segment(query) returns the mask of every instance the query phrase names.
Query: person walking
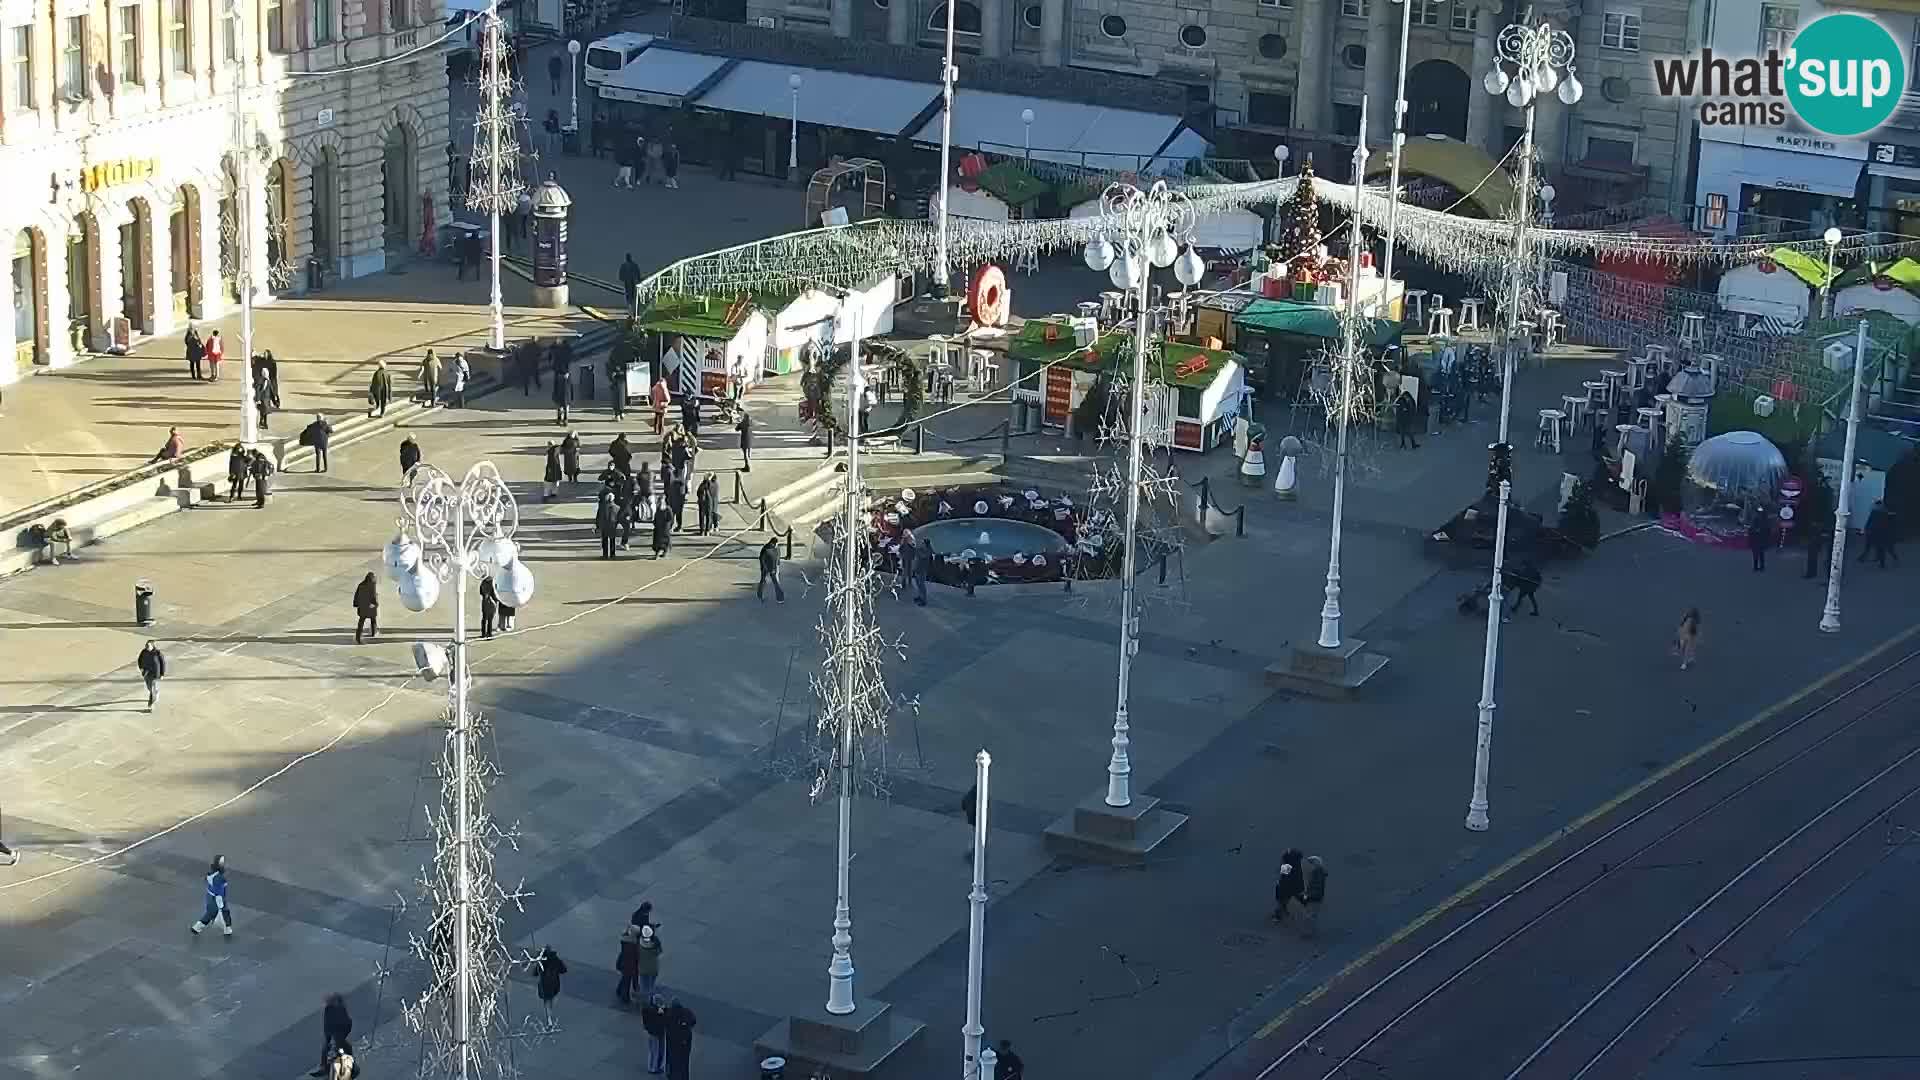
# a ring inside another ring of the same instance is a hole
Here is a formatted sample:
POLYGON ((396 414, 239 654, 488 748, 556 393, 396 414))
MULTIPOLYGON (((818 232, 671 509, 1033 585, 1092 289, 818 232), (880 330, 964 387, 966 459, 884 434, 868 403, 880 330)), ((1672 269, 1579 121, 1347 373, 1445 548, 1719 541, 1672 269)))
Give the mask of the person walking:
POLYGON ((646 186, 649 181, 649 141, 644 134, 636 134, 633 140, 635 176, 633 184, 637 187, 646 186))
POLYGON ((666 1071, 666 1011, 664 998, 656 994, 647 998, 641 1012, 641 1021, 648 1038, 647 1075, 659 1075, 666 1071))
POLYGON ((658 932, 658 927, 652 924, 649 916, 643 916, 640 921, 633 924, 637 929, 636 944, 636 979, 642 998, 649 998, 654 994, 660 972, 660 965, 663 952, 663 943, 658 932))
POLYGON ((328 448, 333 428, 320 414, 315 414, 314 419, 304 428, 299 437, 300 444, 311 447, 314 453, 315 461, 314 473, 328 471, 328 448))
POLYGON ((346 1046, 353 1027, 352 1018, 341 994, 336 992, 327 995, 324 1002, 322 1021, 323 1025, 323 1045, 320 1059, 321 1065, 307 1075, 311 1077, 326 1077, 334 1053, 346 1046))
POLYGON ((244 492, 248 472, 249 456, 243 444, 236 443, 230 453, 228 462, 229 502, 237 502, 244 492))
POLYGON ((683 529, 683 515, 687 492, 685 472, 678 468, 670 468, 667 473, 664 483, 665 503, 671 514, 673 528, 677 531, 683 529))
POLYGON ((378 636, 378 587, 375 574, 369 571, 357 586, 353 595, 352 602, 356 615, 355 644, 363 643, 363 631, 378 636))
POLYGON ((649 398, 653 416, 653 434, 657 436, 663 435, 665 428, 665 419, 671 396, 663 372, 657 374, 651 388, 649 398))
POLYGON ((644 275, 630 252, 626 254, 618 272, 618 279, 623 287, 623 294, 627 303, 629 318, 637 318, 638 288, 644 275))
POLYGON ((262 451, 256 449, 252 454, 249 470, 249 474, 254 486, 256 509, 263 509, 272 492, 272 476, 275 470, 262 451))
POLYGON ((470 377, 470 367, 463 353, 455 353, 452 365, 452 398, 451 407, 461 409, 466 408, 466 394, 468 381, 470 377))
POLYGON ((217 382, 219 378, 220 365, 224 355, 224 344, 219 330, 214 330, 210 334, 205 344, 204 351, 204 357, 207 363, 208 381, 217 382))
POLYGON ((1756 572, 1764 571, 1766 550, 1770 546, 1771 536, 1771 518, 1761 507, 1756 510, 1748 526, 1746 539, 1752 555, 1752 569, 1756 572))
POLYGON ((1540 613, 1536 593, 1541 583, 1541 571, 1531 560, 1522 558, 1514 568, 1503 573, 1503 586, 1510 591, 1512 605, 1503 612, 1503 620, 1517 613, 1523 601, 1531 603, 1531 614, 1537 617, 1540 613))
POLYGON ((1395 399, 1395 428, 1399 438, 1398 448, 1405 449, 1409 448, 1418 449, 1419 445, 1415 436, 1417 417, 1417 403, 1411 393, 1403 389, 1395 399))
POLYGON ((742 458, 742 472, 751 472, 751 458, 753 439, 753 423, 751 415, 746 409, 742 408, 737 426, 739 445, 742 458))
POLYGON ((570 370, 556 366, 552 383, 552 397, 555 408, 556 425, 563 427, 569 423, 570 415, 570 407, 574 394, 570 370))
POLYGON ((696 489, 696 496, 698 527, 698 534, 704 536, 718 530, 718 503, 717 480, 711 473, 702 479, 696 489))
POLYGON ((217 918, 222 922, 223 934, 229 937, 233 936, 233 925, 229 903, 225 855, 217 855, 213 860, 205 877, 205 905, 201 917, 190 925, 190 931, 197 936, 217 918))
POLYGON ((657 182, 664 184, 666 178, 664 165, 666 141, 664 137, 648 140, 645 149, 645 158, 642 183, 657 182))
POLYGON ((191 380, 200 381, 203 377, 203 363, 205 355, 205 346, 195 326, 190 324, 184 337, 184 350, 191 380))
POLYGON ((581 458, 580 441, 576 433, 568 431, 561 441, 560 449, 563 472, 567 483, 570 487, 579 484, 581 469, 581 458))
POLYGON ((383 417, 391 398, 392 389, 391 376, 384 358, 376 358, 376 366, 369 383, 368 394, 369 417, 383 417))
POLYGON ((609 443, 608 454, 612 468, 624 475, 631 475, 633 451, 625 433, 620 433, 609 443))
POLYGON ((1322 858, 1316 855, 1304 858, 1303 886, 1300 898, 1301 909, 1300 936, 1308 938, 1315 937, 1322 906, 1325 899, 1327 872, 1322 858))
POLYGON ((968 828, 962 856, 971 862, 975 855, 975 843, 979 806, 979 797, 978 784, 974 783, 960 798, 960 808, 968 828))
POLYGON ((681 155, 676 143, 668 141, 662 153, 663 185, 669 189, 678 189, 677 175, 681 164, 681 155))
POLYGON ((695 1014, 678 999, 674 997, 664 1015, 666 1054, 666 1067, 669 1080, 689 1080, 693 1045, 693 1031, 698 1022, 695 1014))
POLYGON ((615 997, 621 1004, 630 1006, 633 1002, 633 992, 638 980, 638 947, 640 926, 631 923, 621 932, 615 970, 622 976, 616 986, 615 997))
POLYGON ((441 364, 434 350, 427 349, 420 371, 420 399, 425 407, 430 409, 440 402, 441 364))
POLYGON ((548 945, 543 950, 536 964, 538 995, 545 1009, 548 1026, 553 1026, 553 1002, 560 992, 561 978, 567 971, 567 967, 552 946, 548 945))
POLYGON ((150 459, 150 463, 175 460, 181 457, 185 451, 184 438, 177 427, 170 427, 168 437, 158 452, 150 459))
POLYGON ((778 538, 769 538, 762 546, 758 554, 759 579, 756 585, 756 598, 764 602, 763 590, 769 582, 773 585, 777 603, 784 604, 784 592, 778 577, 781 560, 778 538))
POLYGON ((547 70, 549 77, 551 94, 557 97, 561 92, 561 85, 565 65, 557 52, 548 59, 547 70))
POLYGON ((272 350, 268 349, 263 351, 257 358, 258 381, 268 388, 271 405, 276 412, 282 408, 277 359, 272 350))
POLYGON ((1010 1039, 1003 1038, 998 1042, 993 1080, 1024 1080, 1024 1062, 1014 1050, 1010 1039))
POLYGON ((1879 568, 1886 569, 1888 556, 1892 556, 1895 566, 1900 562, 1895 545, 1895 522, 1893 513, 1882 499, 1876 501, 1868 516, 1863 531, 1863 550, 1856 562, 1864 563, 1871 557, 1876 558, 1879 568))
POLYGON ((603 490, 599 497, 595 519, 595 531, 600 541, 602 559, 615 559, 615 545, 622 515, 615 493, 609 490, 603 490))
POLYGON ((665 501, 661 501, 654 513, 652 521, 652 549, 656 560, 665 557, 670 550, 672 533, 676 527, 677 516, 665 501))
POLYGON ((1684 614, 1677 631, 1673 646, 1673 652, 1681 661, 1680 667, 1683 671, 1689 668, 1696 658, 1698 641, 1701 627, 1701 614, 1698 608, 1689 608, 1684 614))
POLYGON ((877 402, 877 395, 872 385, 867 385, 863 389, 859 402, 859 430, 863 435, 873 430, 870 419, 871 413, 877 402))
POLYGON ((254 399, 253 404, 257 414, 259 427, 263 432, 270 430, 270 419, 273 409, 273 403, 269 385, 264 380, 256 381, 254 388, 254 399))
POLYGON ((479 592, 481 623, 481 639, 489 639, 493 636, 496 620, 500 606, 496 589, 491 575, 483 575, 480 580, 479 592))
POLYGON ((1299 901, 1304 891, 1303 853, 1297 849, 1288 849, 1283 855, 1273 893, 1275 906, 1272 918, 1276 921, 1283 922, 1289 918, 1289 904, 1299 901))
POLYGON ((148 694, 147 710, 151 711, 156 703, 158 686, 166 674, 165 657, 155 641, 148 640, 137 657, 136 664, 148 694))
POLYGON ((631 190, 634 186, 634 174, 636 163, 636 150, 631 141, 623 138, 616 138, 613 142, 614 155, 618 168, 612 186, 631 190))
POLYGON ((900 554, 903 573, 913 592, 913 601, 916 606, 927 606, 926 587, 934 556, 929 542, 909 528, 901 539, 900 554))
POLYGON ((545 449, 545 461, 543 474, 542 497, 543 501, 550 501, 556 496, 563 474, 558 449, 554 443, 548 442, 545 449))
POLYGON ((542 123, 542 129, 544 133, 546 154, 550 158, 558 158, 560 149, 560 134, 561 126, 557 110, 549 109, 542 123))
POLYGON ((404 436, 399 448, 399 462, 403 478, 420 462, 421 458, 420 448, 413 435, 404 436))

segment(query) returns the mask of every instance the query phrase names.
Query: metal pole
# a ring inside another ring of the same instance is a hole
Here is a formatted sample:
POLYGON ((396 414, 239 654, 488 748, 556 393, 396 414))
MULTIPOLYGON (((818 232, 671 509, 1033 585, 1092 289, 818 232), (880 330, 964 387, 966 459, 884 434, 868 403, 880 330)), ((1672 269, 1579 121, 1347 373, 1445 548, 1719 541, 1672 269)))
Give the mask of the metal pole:
POLYGON ((1389 182, 1389 215, 1382 272, 1383 284, 1381 307, 1383 313, 1390 310, 1390 297, 1396 245, 1398 212, 1400 204, 1399 189, 1403 152, 1405 142, 1406 86, 1408 70, 1408 47, 1413 0, 1400 0, 1403 13, 1401 28, 1389 182))
POLYGON ((1338 407, 1340 412, 1336 456, 1330 552, 1318 645, 1324 648, 1338 648, 1341 643, 1341 557, 1345 477, 1347 468, 1349 413, 1351 402, 1353 369, 1358 360, 1360 346, 1356 337, 1358 314, 1357 280, 1361 241, 1361 204, 1365 155, 1365 127, 1368 99, 1362 96, 1361 121, 1354 158, 1354 207, 1350 216, 1349 269, 1347 288, 1347 316, 1344 328, 1342 371, 1338 407))
POLYGON ((942 113, 937 251, 936 276, 933 295, 945 298, 950 285, 949 246, 949 189, 951 185, 951 149, 954 81, 956 74, 955 62, 955 3, 948 3, 946 10, 945 47, 942 76, 942 113))
POLYGON ((501 209, 502 189, 500 131, 504 121, 501 112, 504 107, 502 96, 504 45, 497 3, 488 9, 488 64, 491 70, 487 82, 489 115, 492 121, 488 124, 489 160, 490 306, 490 349, 498 353, 505 350, 504 313, 501 286, 501 209))
POLYGON ((1821 310, 1823 318, 1832 318, 1831 301, 1831 290, 1835 245, 1829 241, 1827 248, 1825 271, 1821 288, 1821 310))
POLYGON ((797 120, 799 85, 797 75, 790 77, 791 102, 790 121, 789 157, 788 164, 790 181, 797 177, 797 120))
POLYGON ((575 46, 569 50, 569 59, 570 81, 569 87, 570 99, 570 125, 577 133, 578 127, 578 103, 577 99, 578 77, 577 67, 578 63, 578 41, 569 43, 575 46))
POLYGON ((1516 342, 1520 333, 1521 307, 1527 259, 1526 250, 1531 191, 1536 107, 1533 100, 1529 100, 1525 113, 1519 184, 1517 195, 1517 213, 1509 301, 1506 322, 1506 341, 1502 353, 1503 376, 1498 443, 1510 444, 1509 432, 1513 377, 1517 361, 1516 342))
POLYGON ((989 782, 991 762, 990 754, 984 749, 976 753, 976 819, 974 825, 972 886, 969 895, 969 939, 966 1010, 966 1022, 963 1028, 963 1080, 978 1080, 984 1031, 981 1021, 981 1010, 985 917, 989 898, 986 889, 986 858, 988 835, 989 782))
MULTIPOLYGON (((253 301, 251 216, 254 210, 251 180, 251 159, 245 110, 244 88, 250 60, 244 50, 234 84, 233 104, 235 117, 235 176, 237 188, 235 196, 236 238, 235 247, 236 269, 241 315, 241 422, 242 442, 250 446, 259 442, 258 419, 251 362, 253 351, 253 301)), ((236 3, 229 9, 237 24, 242 16, 236 3)), ((244 25, 236 25, 236 37, 245 42, 244 25)))
POLYGON ((1499 488, 1499 506, 1483 662, 1481 695, 1478 705, 1478 721, 1473 788, 1465 828, 1482 833, 1489 828, 1487 793, 1490 747, 1496 704, 1494 699, 1500 631, 1503 605, 1502 578, 1511 483, 1503 479, 1499 488))
MULTIPOLYGON (((842 658, 837 770, 839 774, 836 903, 833 927, 829 998, 825 1009, 832 1015, 846 1015, 855 1011, 854 966, 851 957, 851 920, 849 900, 849 871, 851 855, 852 757, 857 664, 851 655, 842 658)), ((858 636, 860 615, 858 600, 859 548, 863 530, 861 503, 859 406, 865 389, 860 354, 860 318, 858 292, 848 292, 844 304, 851 310, 850 359, 851 379, 848 403, 847 482, 844 554, 847 575, 843 587, 844 648, 851 649, 858 636)))
POLYGON ((1134 342, 1133 370, 1128 427, 1128 485, 1126 495, 1126 523, 1123 542, 1122 590, 1116 706, 1106 803, 1113 808, 1130 806, 1130 751, 1129 690, 1131 660, 1137 649, 1138 618, 1135 595, 1140 494, 1143 446, 1145 363, 1149 322, 1148 308, 1152 262, 1145 257, 1155 224, 1150 215, 1144 228, 1120 258, 1140 257, 1142 268, 1134 342))
POLYGON ((466 508, 464 496, 456 503, 452 552, 456 562, 453 643, 450 676, 453 680, 454 722, 457 735, 455 761, 457 785, 456 825, 457 867, 457 917, 455 1035, 458 1051, 458 1076, 464 1080, 470 1075, 471 1051, 472 972, 470 911, 471 895, 469 783, 469 706, 465 622, 467 605, 465 586, 470 567, 466 533, 466 508))
POLYGON ((1858 326, 1843 456, 1825 605, 1819 627, 1824 632, 1832 633, 1840 630, 1840 600, 1841 580, 1845 563, 1845 549, 1850 516, 1850 497, 1860 419, 1864 362, 1868 343, 1868 322, 1863 317, 1858 326))

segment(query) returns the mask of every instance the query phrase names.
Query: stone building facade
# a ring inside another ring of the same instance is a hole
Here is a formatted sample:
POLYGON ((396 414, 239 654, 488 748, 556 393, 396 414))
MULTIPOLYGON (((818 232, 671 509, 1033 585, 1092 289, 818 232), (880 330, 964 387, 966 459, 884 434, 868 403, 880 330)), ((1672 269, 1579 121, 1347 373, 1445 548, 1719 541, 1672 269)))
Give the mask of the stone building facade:
MULTIPOLYGON (((956 43, 960 52, 1111 73, 1115 78, 1177 84, 1185 88, 1190 112, 1223 155, 1264 159, 1276 142, 1336 156, 1331 172, 1341 173, 1358 127, 1361 95, 1369 96, 1369 143, 1382 146, 1390 129, 1404 4, 1386 0, 955 0, 956 43)), ((1547 94, 1536 111, 1536 140, 1549 177, 1562 187, 1563 205, 1616 203, 1640 197, 1685 204, 1695 125, 1683 102, 1656 96, 1650 58, 1699 48, 1703 0, 1404 0, 1413 7, 1408 48, 1408 130, 1453 135, 1500 157, 1518 136, 1521 114, 1482 89, 1500 30, 1527 10, 1567 31, 1576 40, 1576 65, 1586 96, 1571 109, 1547 94)), ((937 48, 943 44, 946 0, 748 0, 748 20, 767 27, 937 48)))
POLYGON ((440 0, 113 0, 0 0, 0 243, 9 251, 0 273, 13 304, 9 349, 0 355, 0 382, 11 381, 35 365, 55 366, 227 313, 238 304, 241 258, 247 258, 256 303, 306 288, 310 280, 378 272, 392 253, 416 251, 424 221, 423 194, 445 199, 439 152, 447 140, 447 85, 443 60, 431 45, 442 19, 440 0), (236 114, 244 117, 247 161, 236 156, 236 114), (305 268, 314 256, 324 273, 310 277, 305 268))

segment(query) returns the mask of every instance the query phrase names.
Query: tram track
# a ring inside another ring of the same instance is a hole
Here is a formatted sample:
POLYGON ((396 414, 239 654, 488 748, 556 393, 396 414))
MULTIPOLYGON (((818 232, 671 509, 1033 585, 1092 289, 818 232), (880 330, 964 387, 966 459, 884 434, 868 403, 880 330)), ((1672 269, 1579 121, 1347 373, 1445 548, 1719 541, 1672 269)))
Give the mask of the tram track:
POLYGON ((1463 906, 1428 926, 1431 939, 1381 954, 1372 965, 1382 973, 1345 994, 1330 994, 1286 1025, 1298 1033, 1254 1076, 1261 1080, 1438 1074, 1435 1057, 1471 1047, 1475 1065, 1452 1059, 1443 1074, 1522 1078, 1622 1074, 1618 1068, 1596 1073, 1602 1061, 1617 1060, 1640 1025, 1670 1002, 1725 947, 1800 883, 1913 795, 1914 785, 1900 786, 1909 773, 1920 775, 1920 726, 1910 723, 1913 692, 1920 687, 1920 650, 1914 650, 1859 677, 1771 729, 1759 728, 1725 760, 1697 762, 1586 826, 1599 831, 1536 873, 1472 910, 1463 906), (1759 900, 1701 952, 1689 938, 1718 919, 1730 896, 1746 898, 1758 888, 1759 900), (1808 775, 1843 776, 1841 797, 1809 806, 1808 775), (1492 1027, 1479 1003, 1491 994, 1518 993, 1506 1025, 1492 1027), (1646 978, 1656 983, 1623 1007, 1622 997, 1646 978), (1778 839, 1750 858, 1759 831, 1778 839), (1621 968, 1621 953, 1638 953, 1621 968))

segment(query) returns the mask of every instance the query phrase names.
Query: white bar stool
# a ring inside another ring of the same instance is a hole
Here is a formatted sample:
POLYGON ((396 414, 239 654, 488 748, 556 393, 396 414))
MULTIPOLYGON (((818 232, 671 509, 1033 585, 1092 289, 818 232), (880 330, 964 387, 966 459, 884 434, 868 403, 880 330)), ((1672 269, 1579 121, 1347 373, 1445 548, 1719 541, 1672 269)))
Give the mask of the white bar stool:
POLYGON ((1648 360, 1642 358, 1631 358, 1628 363, 1626 385, 1628 390, 1636 391, 1646 384, 1648 360))
POLYGON ((1429 336, 1450 336, 1454 333, 1453 316, 1453 309, 1443 306, 1437 306, 1432 309, 1429 321, 1428 330, 1429 336))
POLYGON ((1705 317, 1703 313, 1695 312, 1687 312, 1682 315, 1682 323, 1680 341, 1683 347, 1696 349, 1704 345, 1704 335, 1705 317))
POLYGON ((1403 306, 1403 314, 1410 311, 1411 315, 1411 322, 1416 326, 1424 325, 1426 318, 1426 310, 1425 299, 1429 295, 1427 290, 1407 290, 1405 294, 1406 302, 1403 306))
POLYGON ((1481 329, 1481 306, 1484 298, 1474 297, 1466 297, 1461 300, 1460 316, 1458 328, 1459 332, 1463 334, 1481 329))
POLYGON ((1562 395, 1563 409, 1568 415, 1569 419, 1568 427, 1569 433, 1578 429, 1579 425, 1586 421, 1590 415, 1586 400, 1583 396, 1575 394, 1562 395))
POLYGON ((1654 374, 1656 378, 1667 372, 1669 350, 1666 345, 1650 344, 1646 346, 1647 354, 1646 359, 1650 373, 1654 374))
POLYGON ((1608 401, 1610 406, 1622 400, 1622 393, 1627 375, 1627 371, 1617 370, 1602 370, 1601 375, 1605 385, 1608 401))
POLYGON ((1556 454, 1561 453, 1561 423, 1565 421, 1567 415, 1559 409, 1542 409, 1539 413, 1539 427, 1536 445, 1538 449, 1556 454))

